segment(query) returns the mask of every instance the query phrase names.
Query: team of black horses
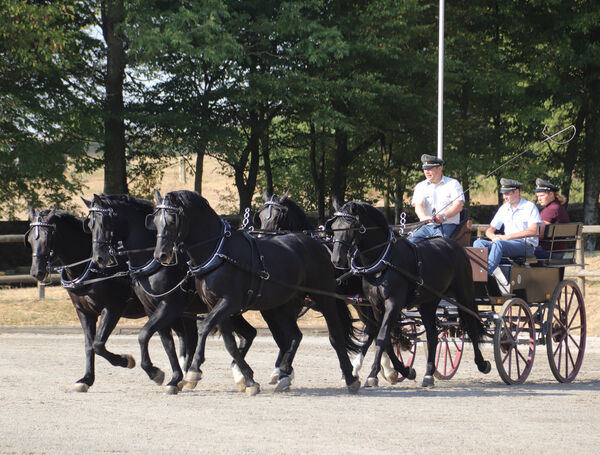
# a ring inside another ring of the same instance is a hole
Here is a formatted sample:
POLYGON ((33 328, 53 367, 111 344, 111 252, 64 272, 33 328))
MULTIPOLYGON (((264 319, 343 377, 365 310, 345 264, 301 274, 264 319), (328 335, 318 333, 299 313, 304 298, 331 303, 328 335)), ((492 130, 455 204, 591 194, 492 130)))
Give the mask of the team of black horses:
POLYGON ((149 338, 158 331, 173 373, 164 390, 173 395, 183 387, 194 388, 201 379, 207 337, 217 329, 232 359, 233 377, 239 389, 252 396, 261 390, 245 357, 257 332, 242 316, 248 310, 260 311, 279 349, 271 381, 279 393, 291 388, 293 377, 293 361, 302 338, 297 319, 307 305, 323 315, 349 393, 357 393, 361 384, 357 374, 368 347, 375 341, 375 357, 365 385, 375 386, 382 365, 384 378, 393 384, 400 378, 414 379, 417 373, 399 359, 390 339, 402 341, 402 309, 417 307, 427 334, 428 359, 422 386, 432 386, 437 339, 436 310, 442 295, 452 295, 458 303, 461 324, 473 343, 476 365, 483 374, 491 371, 490 363, 483 358, 478 345, 484 331, 476 312, 470 262, 462 247, 447 238, 430 239, 415 245, 393 231, 378 210, 360 201, 334 206, 335 213, 322 229, 315 229, 301 208, 286 195, 264 195, 265 203, 254 215, 255 229, 232 229, 198 193, 182 190, 167 193, 163 198, 155 189, 153 203, 126 195, 94 196, 91 201, 84 200, 90 213, 84 219, 65 211, 47 210, 30 213, 31 224, 24 241, 32 248, 31 275, 43 282, 51 271, 60 271, 61 281, 70 296, 85 334, 86 367, 84 376, 75 383, 75 390, 85 392, 94 384, 94 359, 96 353, 116 366, 134 368, 134 357, 108 352, 106 342, 120 317, 149 317, 139 334, 142 368, 158 385, 165 381, 165 373, 152 364, 148 349, 149 338), (365 327, 358 331, 344 295, 360 295, 371 304, 356 311, 365 327), (171 332, 178 334, 180 359, 171 332), (356 354, 352 364, 349 354, 356 354))

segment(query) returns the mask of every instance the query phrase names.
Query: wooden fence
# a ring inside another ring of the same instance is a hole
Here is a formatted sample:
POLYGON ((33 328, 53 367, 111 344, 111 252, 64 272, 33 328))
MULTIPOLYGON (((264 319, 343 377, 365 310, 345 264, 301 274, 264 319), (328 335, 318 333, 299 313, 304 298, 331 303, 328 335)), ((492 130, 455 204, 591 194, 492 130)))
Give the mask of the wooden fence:
MULTIPOLYGON (((575 267, 567 267, 565 273, 565 277, 575 278, 583 292, 585 292, 585 281, 586 277, 600 277, 600 270, 585 270, 583 265, 575 267)), ((44 298, 44 292, 45 284, 38 283, 37 280, 29 275, 0 275, 0 285, 11 284, 37 284, 39 289, 40 298, 44 298)), ((24 234, 15 234, 13 235, 0 235, 0 244, 5 243, 24 243, 24 234)), ((575 259, 577 264, 585 264, 584 256, 583 239, 577 241, 577 250, 575 259)), ((600 234, 600 225, 587 225, 583 227, 583 234, 600 234)), ((482 236, 489 225, 485 224, 473 224, 472 231, 476 232, 478 236, 482 236)), ((51 283, 60 282, 59 275, 51 275, 51 283)))

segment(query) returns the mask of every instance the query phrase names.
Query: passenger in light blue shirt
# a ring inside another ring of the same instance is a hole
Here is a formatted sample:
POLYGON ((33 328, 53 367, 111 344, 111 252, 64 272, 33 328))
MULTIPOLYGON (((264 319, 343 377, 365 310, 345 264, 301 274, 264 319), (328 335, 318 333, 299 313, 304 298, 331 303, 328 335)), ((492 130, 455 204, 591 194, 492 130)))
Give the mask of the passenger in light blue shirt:
POLYGON ((520 197, 521 183, 515 180, 502 178, 500 182, 504 204, 499 208, 485 233, 488 240, 479 239, 474 242, 473 247, 489 247, 488 260, 488 273, 496 278, 503 293, 508 293, 508 281, 498 268, 500 261, 502 257, 524 256, 533 256, 538 243, 538 230, 542 221, 538 210, 535 204, 520 197), (504 235, 495 233, 504 226, 504 235))

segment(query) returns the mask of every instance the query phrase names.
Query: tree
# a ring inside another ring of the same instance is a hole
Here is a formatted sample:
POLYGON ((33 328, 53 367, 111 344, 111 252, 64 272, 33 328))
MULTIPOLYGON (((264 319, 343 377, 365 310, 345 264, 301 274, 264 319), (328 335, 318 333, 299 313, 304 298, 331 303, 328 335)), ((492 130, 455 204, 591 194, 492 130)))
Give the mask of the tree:
POLYGON ((81 186, 79 174, 93 166, 93 160, 86 155, 86 144, 95 125, 87 115, 89 111, 87 100, 81 95, 88 92, 91 80, 83 66, 79 64, 80 54, 94 49, 94 42, 82 31, 88 23, 78 2, 68 0, 60 3, 4 0, 1 8, 0 25, 0 178, 3 183, 0 189, 0 205, 10 218, 25 205, 64 205, 81 186))

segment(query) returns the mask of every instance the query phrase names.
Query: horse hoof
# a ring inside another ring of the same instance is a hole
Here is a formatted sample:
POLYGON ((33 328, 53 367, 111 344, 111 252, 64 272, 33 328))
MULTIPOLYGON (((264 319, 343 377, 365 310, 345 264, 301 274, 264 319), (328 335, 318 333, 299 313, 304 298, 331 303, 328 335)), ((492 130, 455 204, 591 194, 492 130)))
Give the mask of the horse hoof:
POLYGON ((258 383, 254 383, 254 384, 248 386, 247 385, 245 390, 247 396, 253 396, 257 395, 260 391, 260 387, 258 383))
POLYGON ((245 379, 242 372, 241 371, 237 364, 232 365, 232 374, 234 381, 237 385, 240 381, 244 381, 245 379))
POLYGON ((269 381, 269 384, 277 384, 278 380, 279 380, 280 370, 279 368, 275 368, 271 374, 269 381))
POLYGON ((409 372, 406 378, 410 380, 415 380, 416 378, 416 372, 413 368, 409 368, 409 372))
POLYGON ((361 383, 359 379, 357 379, 349 385, 347 386, 348 388, 349 393, 354 395, 359 393, 359 388, 360 390, 361 383))
POLYGON ((242 392, 246 391, 247 387, 246 385, 245 378, 241 377, 243 378, 239 381, 238 381, 235 383, 237 387, 238 391, 242 392))
POLYGON ((485 361, 483 365, 484 366, 479 367, 480 372, 481 372, 484 374, 488 374, 491 370, 491 364, 489 361, 485 361))
POLYGON ((159 369, 155 375, 152 379, 157 385, 162 385, 164 381, 165 377, 165 375, 163 371, 159 369))
POLYGON ((274 392, 278 393, 290 391, 291 383, 292 382, 289 376, 285 376, 278 381, 277 385, 274 390, 274 392))
POLYGON ((167 385, 166 387, 165 385, 164 393, 167 395, 174 395, 178 394, 179 390, 178 386, 174 385, 167 385))
POLYGON ((385 374, 383 375, 386 380, 387 381, 391 384, 396 384, 398 381, 399 375, 397 371, 395 370, 394 370, 388 374, 385 374))
POLYGON ((427 375, 423 377, 422 387, 433 387, 434 385, 434 379, 432 375, 427 375))
POLYGON ((84 383, 78 382, 80 383, 75 383, 74 387, 74 391, 84 393, 88 391, 89 390, 89 386, 85 383, 84 383))
POLYGON ((127 364, 126 368, 131 369, 132 369, 136 366, 136 362, 134 357, 131 355, 127 354, 125 356, 127 360, 127 364))
POLYGON ((196 371, 188 371, 185 376, 185 381, 189 383, 195 383, 199 382, 202 378, 202 372, 200 371, 194 372, 196 371))
POLYGON ((177 382, 177 387, 178 391, 182 391, 184 387, 185 382, 184 380, 177 382))
POLYGON ((184 379, 182 382, 182 387, 186 389, 187 390, 191 390, 195 389, 198 383, 198 382, 193 381, 189 381, 184 379))
POLYGON ((365 387, 369 388, 374 387, 378 387, 378 378, 376 377, 368 377, 365 384, 365 387))

